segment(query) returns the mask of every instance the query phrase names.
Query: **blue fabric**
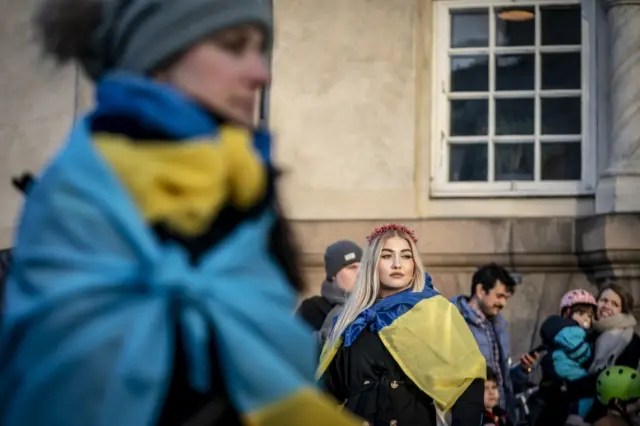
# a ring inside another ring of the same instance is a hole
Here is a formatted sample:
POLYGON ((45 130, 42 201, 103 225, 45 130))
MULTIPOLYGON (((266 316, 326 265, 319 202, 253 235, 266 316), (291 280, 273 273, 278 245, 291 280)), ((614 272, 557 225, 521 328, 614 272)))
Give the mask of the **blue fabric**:
MULTIPOLYGON (((583 366, 591 357, 592 350, 590 345, 587 340, 587 333, 584 329, 577 325, 563 327, 555 336, 553 341, 556 348, 552 353, 553 366, 557 375, 562 378, 571 381, 586 377, 589 373, 583 366)), ((578 401, 578 414, 584 419, 588 414, 592 407, 594 402, 594 398, 585 398, 578 401)))
POLYGON ((393 323, 393 321, 411 309, 419 302, 440 294, 432 288, 431 279, 427 274, 428 280, 423 291, 419 292, 414 292, 410 290, 406 290, 387 297, 379 301, 370 307, 361 312, 345 330, 343 334, 344 339, 343 346, 347 347, 351 346, 367 326, 372 331, 378 332, 393 323))
POLYGON ((435 287, 429 274, 427 273, 425 273, 425 286, 426 286, 436 291, 438 291, 435 287))
POLYGON ((581 418, 584 419, 587 417, 591 410, 595 401, 595 398, 583 398, 578 401, 578 413, 581 418))
MULTIPOLYGON (((168 84, 159 83, 139 76, 122 73, 115 73, 106 76, 96 88, 96 107, 91 116, 115 115, 133 118, 142 126, 159 130, 175 139, 186 141, 214 136, 217 130, 217 123, 210 113, 206 111, 168 84)), ((271 148, 271 135, 265 131, 256 131, 254 135, 254 145, 261 156, 266 162, 270 162, 271 148)))
POLYGON ((483 324, 484 318, 481 318, 472 308, 469 304, 469 297, 462 295, 458 295, 450 300, 457 308, 465 320, 489 366, 497 366, 500 370, 503 380, 501 392, 505 399, 501 399, 506 404, 502 408, 507 410, 511 419, 515 417, 514 409, 515 407, 515 397, 511 380, 510 368, 509 364, 511 355, 509 332, 509 325, 500 313, 492 319, 491 324, 498 341, 500 354, 499 359, 495 359, 493 352, 491 343, 487 335, 483 324))
POLYGON ((569 380, 575 380, 587 376, 587 371, 577 362, 569 357, 566 352, 560 349, 558 349, 552 352, 552 358, 555 371, 557 375, 561 378, 569 380))
POLYGON ((579 366, 591 358, 591 348, 587 340, 587 332, 579 326, 571 326, 564 328, 558 332, 554 339, 555 346, 560 348, 564 356, 575 364, 579 366))
MULTIPOLYGON (((186 251, 178 244, 160 244, 117 179, 93 147, 86 117, 78 121, 65 146, 31 189, 17 230, 14 260, 5 291, 4 315, 0 337, 0 423, 4 426, 129 426, 152 425, 157 420, 172 374, 172 350, 175 346, 174 317, 181 323, 185 334, 184 344, 191 369, 189 377, 193 387, 204 392, 211 387, 206 327, 213 327, 221 365, 231 400, 241 413, 248 413, 294 393, 302 387, 316 387, 317 352, 310 330, 292 315, 297 299, 269 251, 269 237, 275 218, 268 209, 260 217, 243 222, 226 238, 204 255, 196 267, 190 263, 186 251)), ((105 80, 98 89, 98 111, 108 111, 107 105, 127 109, 128 113, 189 138, 209 129, 215 131, 191 105, 166 87, 120 76, 105 80), (129 106, 124 102, 127 91, 129 106)))
MULTIPOLYGON (((572 355, 568 355, 566 351, 562 349, 555 349, 551 355, 555 372, 561 378, 571 381, 586 377, 589 373, 572 355)), ((571 346, 576 350, 574 353, 577 359, 582 359, 586 362, 590 357, 591 353, 589 344, 585 341, 579 342, 574 341, 579 333, 565 333, 572 336, 570 338, 574 346, 571 346)), ((578 414, 584 419, 588 414, 592 407, 595 400, 594 398, 585 398, 578 401, 578 414)), ((568 330, 575 327, 564 328, 563 331, 568 330)))

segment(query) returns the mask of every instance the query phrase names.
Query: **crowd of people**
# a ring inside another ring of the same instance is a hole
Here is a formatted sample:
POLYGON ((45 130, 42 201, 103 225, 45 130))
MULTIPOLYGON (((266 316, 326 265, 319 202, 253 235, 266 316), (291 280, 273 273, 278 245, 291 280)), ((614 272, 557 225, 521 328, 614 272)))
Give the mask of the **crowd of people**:
MULTIPOLYGON (((484 384, 483 424, 508 425, 516 423, 544 426, 563 425, 608 424, 612 421, 640 422, 640 386, 640 336, 635 333, 636 321, 632 313, 634 302, 630 292, 622 286, 611 283, 601 288, 597 298, 586 289, 569 290, 558 303, 558 313, 546 319, 540 329, 541 345, 522 355, 517 363, 511 363, 509 328, 501 313, 516 290, 516 282, 507 270, 493 263, 478 268, 471 278, 469 295, 457 295, 450 301, 465 321, 486 363, 484 384), (537 407, 535 415, 524 419, 517 415, 516 390, 538 384, 529 404, 537 407)), ((346 401, 345 407, 367 419, 371 425, 388 424, 387 417, 403 418, 397 424, 424 424, 407 419, 408 413, 420 411, 403 392, 381 393, 376 390, 389 382, 414 385, 406 376, 395 377, 398 373, 396 363, 391 367, 372 356, 375 350, 367 345, 361 360, 352 351, 338 359, 349 366, 336 365, 329 379, 327 387, 340 401, 346 401), (355 374, 357 384, 366 381, 371 392, 368 397, 364 389, 358 389, 358 399, 348 398, 343 389, 336 390, 335 381, 342 382, 346 374, 355 374), (393 414, 381 413, 379 407, 403 407, 393 414), (370 373, 376 369, 366 363, 383 366, 383 373, 370 373), (373 401, 364 406, 361 400, 365 397, 373 401), (358 374, 361 369, 367 370, 369 375, 358 374)), ((362 286, 365 275, 355 273, 362 260, 362 250, 354 241, 338 241, 327 248, 325 255, 326 278, 321 287, 321 294, 302 301, 297 313, 316 332, 321 346, 332 345, 325 342, 333 324, 337 324, 348 300, 355 300, 354 291, 362 286)), ((388 284, 382 269, 383 257, 379 259, 380 292, 388 284)), ((405 275, 401 260, 396 266, 405 275)), ((375 319, 370 319, 373 328, 377 327, 375 319)), ((406 229, 405 238, 413 233, 406 229)), ((417 252, 411 247, 412 257, 417 252)), ((431 284, 427 273, 426 281, 431 284)))
POLYGON ((542 346, 512 362, 509 328, 501 313, 518 287, 508 271, 495 263, 479 267, 469 282, 469 293, 448 300, 440 293, 422 263, 414 231, 396 223, 372 229, 363 248, 351 241, 339 241, 327 247, 322 294, 297 304, 304 285, 298 245, 281 208, 277 189, 278 169, 272 164, 269 132, 254 126, 258 92, 270 79, 265 53, 273 43, 271 9, 260 0, 41 0, 34 15, 35 30, 47 54, 62 63, 76 62, 96 84, 96 106, 75 122, 66 143, 36 179, 16 181, 25 198, 12 250, 1 255, 3 315, 0 325, 0 426, 234 426, 448 426, 507 425, 520 421, 516 395, 537 368, 543 374, 535 397, 541 408, 527 422, 543 426, 592 423, 599 425, 637 425, 640 402, 640 337, 634 332, 633 299, 625 288, 611 283, 595 296, 584 290, 572 290, 559 303, 558 314, 546 320, 541 329, 542 346))

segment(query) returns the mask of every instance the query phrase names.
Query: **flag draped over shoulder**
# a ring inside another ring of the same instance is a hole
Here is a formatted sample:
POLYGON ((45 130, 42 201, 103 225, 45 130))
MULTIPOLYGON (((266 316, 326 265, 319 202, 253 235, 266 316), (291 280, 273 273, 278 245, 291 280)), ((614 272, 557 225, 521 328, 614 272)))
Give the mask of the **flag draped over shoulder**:
POLYGON ((138 146, 108 135, 94 137, 89 130, 89 117, 78 121, 63 149, 30 190, 17 233, 13 263, 6 287, 4 318, 0 338, 0 423, 4 426, 147 426, 157 422, 171 378, 175 336, 172 322, 177 314, 183 331, 191 387, 202 392, 211 388, 207 330, 213 329, 221 367, 229 397, 246 424, 264 426, 334 425, 345 426, 360 424, 335 409, 335 403, 320 394, 314 380, 317 356, 311 332, 292 316, 296 299, 280 267, 274 263, 268 245, 275 214, 268 208, 255 217, 245 220, 194 264, 181 244, 160 242, 144 219, 161 219, 186 232, 197 232, 208 219, 205 212, 217 210, 225 199, 245 207, 258 198, 264 186, 259 147, 252 148, 252 136, 221 130, 200 110, 169 89, 141 79, 117 75, 98 86, 98 110, 111 107, 143 114, 138 119, 176 136, 176 142, 162 145, 146 141, 138 146), (157 184, 172 186, 172 192, 194 202, 189 213, 153 189, 157 184), (208 168, 207 158, 221 167, 228 164, 243 165, 243 172, 208 168))
POLYGON ((486 363, 471 332, 456 308, 428 284, 422 292, 405 291, 383 299, 361 313, 345 331, 333 347, 324 347, 317 376, 321 377, 329 366, 340 348, 351 346, 366 326, 377 332, 385 347, 408 377, 424 392, 432 398, 443 411, 449 410, 472 382, 478 378, 484 379, 486 375, 486 363))

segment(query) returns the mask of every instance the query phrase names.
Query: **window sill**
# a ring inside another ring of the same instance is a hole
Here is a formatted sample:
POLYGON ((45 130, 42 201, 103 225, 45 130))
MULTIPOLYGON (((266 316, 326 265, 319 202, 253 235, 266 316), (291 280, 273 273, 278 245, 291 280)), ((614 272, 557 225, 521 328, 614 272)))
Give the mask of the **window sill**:
POLYGON ((432 183, 430 194, 431 198, 515 198, 538 197, 585 197, 594 195, 594 189, 581 182, 568 181, 538 182, 531 182, 514 181, 510 182, 490 182, 432 183))

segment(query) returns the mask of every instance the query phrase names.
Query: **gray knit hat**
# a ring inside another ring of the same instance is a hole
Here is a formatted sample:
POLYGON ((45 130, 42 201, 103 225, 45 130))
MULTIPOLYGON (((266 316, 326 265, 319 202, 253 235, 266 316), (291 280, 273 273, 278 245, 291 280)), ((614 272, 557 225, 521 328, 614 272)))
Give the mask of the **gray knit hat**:
POLYGON ((324 255, 326 278, 330 282, 342 268, 351 264, 361 261, 362 255, 362 250, 355 242, 347 240, 340 240, 328 246, 324 255))
POLYGON ((268 45, 272 45, 272 12, 265 0, 100 0, 105 4, 100 24, 93 33, 81 62, 87 73, 96 81, 108 70, 121 70, 141 74, 148 73, 213 33, 242 24, 255 24, 264 29, 268 45))

